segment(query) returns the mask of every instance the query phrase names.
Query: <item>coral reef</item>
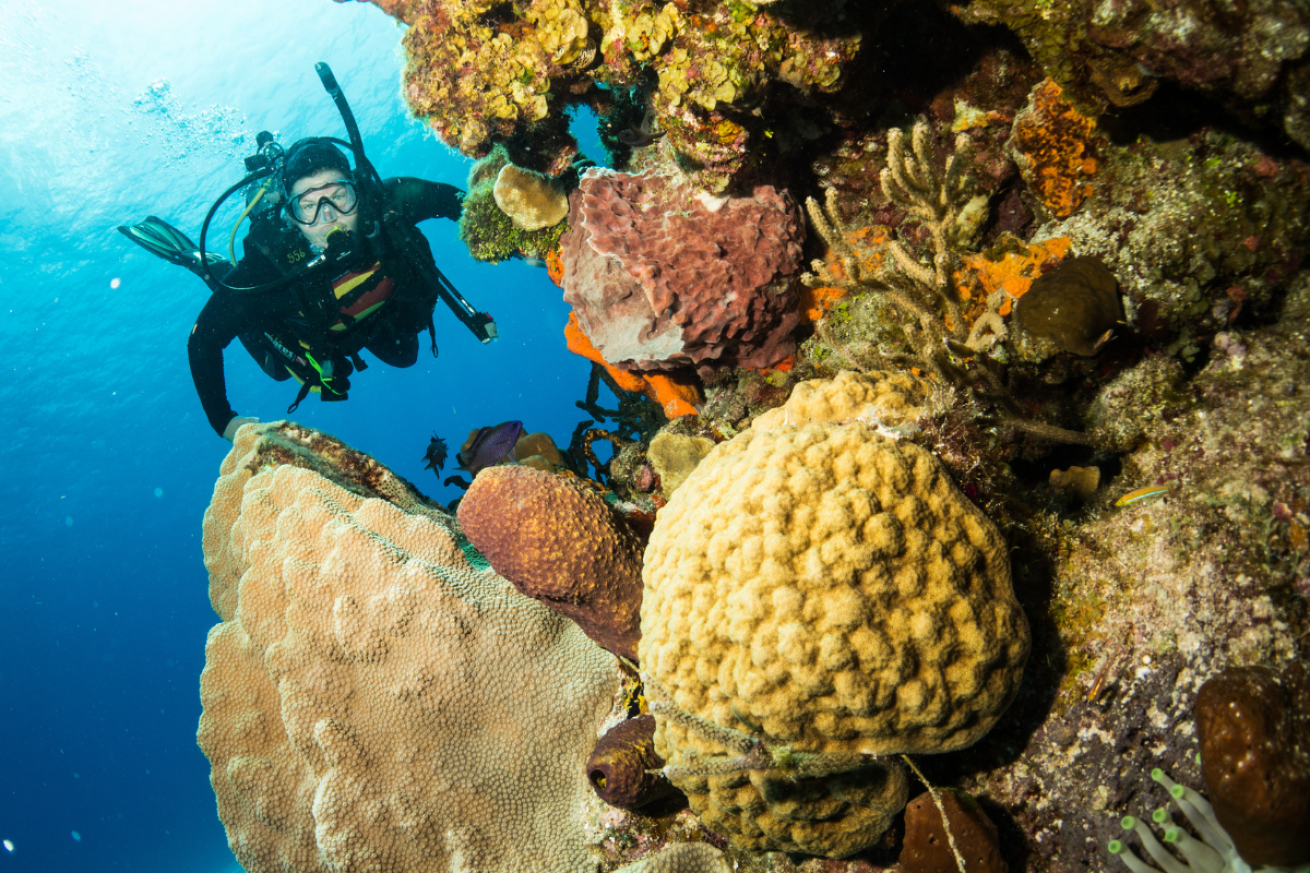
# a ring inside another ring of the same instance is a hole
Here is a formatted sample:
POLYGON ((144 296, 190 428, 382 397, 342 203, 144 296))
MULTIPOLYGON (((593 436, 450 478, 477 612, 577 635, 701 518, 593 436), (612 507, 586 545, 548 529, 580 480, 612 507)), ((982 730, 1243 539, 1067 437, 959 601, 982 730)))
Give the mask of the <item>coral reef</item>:
POLYGON ((1305 532, 1310 501, 1310 395, 1310 346, 1305 339, 1310 313, 1310 283, 1303 278, 1292 286, 1278 323, 1216 335, 1206 366, 1192 375, 1173 359, 1153 354, 1099 388, 1091 426, 1126 452, 1116 460, 1116 474, 1072 517, 1041 510, 1011 531, 1028 558, 1016 563, 1016 587, 1034 624, 1036 653, 1015 708, 952 783, 997 802, 1012 815, 1031 869, 1060 870, 1091 866, 1088 842, 1103 846, 1119 835, 1117 820, 1145 795, 1161 793, 1148 774, 1159 766, 1183 783, 1202 784, 1191 711, 1204 680, 1229 665, 1281 666, 1304 656, 1310 569, 1305 532), (1115 509, 1114 499, 1139 485, 1172 484, 1165 496, 1115 509))
POLYGON ((969 326, 964 314, 965 291, 956 279, 959 257, 955 246, 961 220, 976 202, 965 168, 969 139, 960 133, 939 172, 932 152, 929 125, 922 122, 914 124, 909 152, 898 129, 889 132, 887 163, 881 173, 882 190, 891 200, 916 217, 931 239, 932 265, 921 264, 900 239, 888 238, 884 244, 886 257, 877 261, 877 273, 870 274, 847 242, 854 235, 845 223, 833 188, 822 206, 812 198, 805 204, 813 225, 841 258, 841 274, 819 259, 812 262, 813 271, 801 277, 807 286, 837 286, 859 293, 877 293, 901 319, 900 326, 910 353, 891 363, 918 365, 931 372, 941 383, 960 389, 971 403, 996 407, 1007 424, 1031 434, 1071 443, 1088 443, 1085 435, 1024 417, 1011 392, 981 355, 1009 333, 998 312, 1009 300, 1001 291, 988 297, 988 309, 969 326))
MULTIPOLYGON (((825 579, 828 593, 852 587, 827 559, 868 553, 846 535, 865 516, 835 498, 859 490, 859 451, 831 460, 820 448, 837 439, 934 454, 940 470, 1001 534, 1033 645, 1011 709, 969 748, 914 758, 921 782, 972 792, 997 826, 1001 855, 1013 871, 1068 873, 1137 864, 1151 824, 1126 815, 1196 793, 1150 774, 1156 766, 1214 798, 1220 864, 1241 868, 1235 842, 1273 845, 1266 833, 1307 834, 1297 719, 1270 701, 1296 686, 1279 672, 1310 655, 1310 211, 1310 10, 1304 2, 1183 0, 963 0, 957 3, 799 3, 794 0, 376 0, 412 25, 408 95, 442 135, 475 156, 501 146, 469 181, 488 195, 470 200, 479 251, 543 258, 558 285, 609 287, 613 299, 577 308, 566 331, 569 346, 596 363, 568 457, 603 481, 616 508, 654 534, 648 552, 662 589, 694 592, 660 612, 669 658, 639 644, 666 775, 688 790, 691 810, 622 811, 586 794, 586 828, 605 873, 632 862, 676 869, 683 851, 744 873, 873 873, 896 862, 912 871, 925 841, 943 849, 934 804, 911 804, 902 847, 896 822, 912 786, 893 745, 863 755, 858 730, 826 740, 858 716, 835 705, 843 689, 774 701, 776 688, 818 687, 844 652, 861 664, 863 639, 811 651, 785 617, 821 636, 830 602, 789 579, 825 579), (710 328, 736 317, 646 294, 686 262, 673 287, 696 287, 701 300, 742 299, 736 287, 696 266, 717 255, 677 256, 632 272, 605 261, 663 221, 694 242, 714 238, 716 197, 670 205, 626 197, 603 202, 613 244, 572 277, 552 243, 522 238, 486 188, 507 161, 573 188, 574 148, 563 109, 588 104, 619 176, 749 201, 762 183, 805 201, 816 233, 794 239, 814 273, 759 325, 738 356, 736 325, 707 341, 714 354, 635 373, 661 356, 625 350, 658 334, 656 315, 630 322, 608 312, 620 293, 678 327, 710 328), (1069 313, 1075 284, 1101 288, 1099 312, 1069 313), (675 490, 693 455, 663 449, 716 445, 675 490), (1105 265, 1093 282, 1066 283, 1090 258, 1105 265), (618 410, 598 405, 600 381, 616 389, 618 410), (607 463, 590 446, 604 440, 616 449, 607 463), (786 452, 799 433, 825 435, 786 452)), ((1194 861, 1179 849, 1189 828, 1210 841, 1207 815, 1174 825, 1159 811, 1161 870, 1194 861)), ((362 465, 348 488, 388 487, 362 465)), ((875 617, 900 607, 899 589, 869 609, 875 617)), ((957 870, 953 852, 926 864, 957 870)), ((235 599, 237 576, 214 588, 235 599)))
POLYGON ((669 781, 657 772, 664 766, 664 762, 654 751, 655 718, 647 713, 619 723, 604 734, 587 760, 586 767, 589 779, 598 796, 607 803, 623 809, 636 809, 666 797, 675 790, 669 781))
POLYGON ((870 10, 844 8, 844 4, 776 12, 739 3, 640 0, 608 3, 591 0, 517 0, 500 4, 484 0, 419 0, 404 4, 381 1, 379 5, 410 26, 403 40, 408 58, 403 91, 415 115, 426 120, 444 141, 471 156, 482 156, 497 142, 515 149, 514 162, 554 176, 565 170, 577 147, 565 124, 569 106, 585 102, 603 114, 621 114, 628 102, 610 95, 629 88, 642 89, 659 131, 677 161, 707 190, 721 191, 766 150, 773 131, 759 109, 814 104, 821 95, 841 89, 844 72, 861 49, 864 29, 883 15, 885 4, 869 4, 870 10))
POLYGON ((634 175, 589 169, 571 198, 570 231, 562 237, 565 300, 573 306, 582 330, 609 363, 624 369, 665 370, 694 365, 703 369, 730 365, 761 368, 777 363, 795 350, 791 332, 798 322, 795 291, 788 280, 797 269, 805 230, 791 198, 769 186, 758 186, 750 197, 709 198, 671 177, 650 174, 634 175))
POLYGON ((1210 335, 1228 328, 1241 317, 1265 320, 1276 317, 1278 301, 1310 244, 1310 173, 1301 162, 1279 163, 1255 145, 1218 130, 1201 130, 1179 145, 1140 140, 1104 160, 1095 189, 1082 209, 1066 219, 1047 222, 1035 230, 1032 242, 1067 238, 1073 253, 1100 258, 1120 282, 1129 327, 1169 352, 1193 361, 1210 335))
POLYGON ((1164 4, 1141 0, 1127 0, 1109 5, 1091 0, 1002 2, 998 0, 972 0, 953 9, 969 23, 1003 24, 1015 32, 1036 61, 1061 85, 1073 90, 1077 100, 1099 110, 1111 106, 1127 106, 1152 96, 1161 78, 1214 98, 1250 122, 1275 124, 1303 146, 1310 149, 1310 106, 1302 97, 1310 69, 1306 56, 1310 45, 1310 12, 1302 4, 1260 0, 1234 6, 1205 0, 1177 0, 1164 4))
POLYGON ((634 534, 598 495, 571 478, 521 466, 490 467, 477 476, 459 506, 459 522, 469 539, 499 573, 524 594, 542 602, 577 623, 588 636, 609 651, 631 658, 636 656, 641 598, 641 546, 634 534))
POLYGON ((698 816, 739 845, 845 856, 874 842, 905 801, 899 766, 878 756, 943 752, 973 744, 990 729, 1014 695, 1028 649, 1028 627, 1011 592, 1004 542, 994 528, 950 483, 929 453, 857 423, 745 432, 716 447, 659 514, 647 551, 640 651, 649 696, 659 692, 669 702, 657 714, 656 746, 698 816), (829 762, 827 778, 793 780, 766 763, 749 765, 757 749, 781 748, 829 762), (712 776, 701 772, 745 742, 744 765, 712 776))
POLYGON ((593 867, 577 807, 593 794, 582 767, 617 686, 613 658, 544 606, 515 593, 494 574, 473 569, 466 561, 453 519, 425 501, 381 465, 325 435, 284 422, 244 426, 223 463, 204 527, 205 560, 221 622, 210 631, 201 683, 200 746, 210 761, 218 809, 238 863, 250 873, 378 869, 587 870, 593 867))

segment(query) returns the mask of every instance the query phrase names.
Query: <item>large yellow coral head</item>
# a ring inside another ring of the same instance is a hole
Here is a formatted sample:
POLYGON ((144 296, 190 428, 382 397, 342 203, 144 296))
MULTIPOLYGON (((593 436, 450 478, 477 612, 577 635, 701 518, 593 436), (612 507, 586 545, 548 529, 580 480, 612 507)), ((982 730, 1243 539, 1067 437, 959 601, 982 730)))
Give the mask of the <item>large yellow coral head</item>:
MULTIPOLYGON (((832 755, 946 752, 973 744, 991 728, 1016 693, 1029 647, 1029 627, 1012 591, 1005 539, 958 490, 932 454, 908 442, 886 439, 858 421, 847 425, 817 424, 741 434, 711 451, 659 514, 646 554, 640 657, 643 670, 682 713, 798 751, 832 755)), ((656 749, 673 765, 702 766, 707 757, 723 754, 686 718, 659 718, 656 749)), ((689 795, 694 810, 727 808, 714 781, 684 784, 675 780, 689 795)), ((789 822, 801 815, 776 816, 775 845, 790 845, 789 822)), ((750 833, 754 823, 716 821, 712 828, 750 833)))
POLYGON ((918 419, 929 415, 933 402, 933 389, 929 381, 902 371, 874 371, 867 373, 841 371, 832 379, 807 380, 798 384, 784 406, 767 411, 756 418, 751 428, 757 432, 775 429, 782 426, 815 423, 847 424, 858 420, 872 427, 893 429, 913 426, 918 419))

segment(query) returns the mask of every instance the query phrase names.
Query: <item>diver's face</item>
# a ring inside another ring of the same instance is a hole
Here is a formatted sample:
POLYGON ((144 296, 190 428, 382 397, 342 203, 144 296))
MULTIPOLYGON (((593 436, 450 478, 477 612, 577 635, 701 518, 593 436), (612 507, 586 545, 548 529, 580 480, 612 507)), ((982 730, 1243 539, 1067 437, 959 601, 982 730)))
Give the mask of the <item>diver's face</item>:
POLYGON ((342 171, 332 169, 322 169, 310 175, 302 177, 293 184, 289 196, 293 203, 299 203, 304 218, 312 218, 313 224, 295 223, 297 227, 312 247, 319 249, 325 248, 328 234, 338 228, 354 232, 358 223, 358 210, 352 186, 349 197, 343 197, 342 185, 334 184, 342 181, 342 171), (342 208, 349 209, 348 214, 343 214, 342 208))

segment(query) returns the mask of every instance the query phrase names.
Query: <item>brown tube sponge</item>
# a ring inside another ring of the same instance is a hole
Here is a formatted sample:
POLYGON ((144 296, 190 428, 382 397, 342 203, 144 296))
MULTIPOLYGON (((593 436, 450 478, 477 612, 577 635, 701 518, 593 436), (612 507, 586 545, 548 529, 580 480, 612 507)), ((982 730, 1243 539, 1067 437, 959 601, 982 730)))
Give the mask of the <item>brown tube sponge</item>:
MULTIPOLYGON (((1008 866, 1000 856, 998 830, 977 802, 967 793, 939 789, 938 794, 946 813, 956 846, 965 862, 967 873, 1006 873, 1008 866)), ((905 817, 906 831, 898 869, 900 873, 957 873, 958 867, 943 825, 941 812, 927 791, 907 804, 905 817)))
POLYGON ((482 470, 459 505, 458 519, 466 535, 499 574, 510 581, 520 592, 541 602, 577 623, 594 642, 616 654, 635 659, 640 630, 641 580, 641 546, 636 536, 599 496, 570 478, 522 466, 498 466, 482 470))
POLYGON ((588 778, 599 797, 612 806, 632 810, 667 796, 675 790, 671 783, 661 775, 649 772, 664 767, 664 762, 654 750, 655 721, 653 716, 644 714, 620 723, 611 729, 599 740, 586 765, 588 778))

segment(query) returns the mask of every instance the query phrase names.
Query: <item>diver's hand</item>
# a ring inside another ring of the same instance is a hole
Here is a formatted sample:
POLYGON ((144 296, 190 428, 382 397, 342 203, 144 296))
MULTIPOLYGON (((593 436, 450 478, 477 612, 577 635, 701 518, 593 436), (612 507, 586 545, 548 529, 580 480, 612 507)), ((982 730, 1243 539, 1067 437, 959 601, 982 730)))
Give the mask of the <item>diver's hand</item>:
POLYGON ((222 437, 227 441, 232 442, 238 429, 245 424, 260 423, 260 418, 236 416, 230 420, 223 432, 222 437))

